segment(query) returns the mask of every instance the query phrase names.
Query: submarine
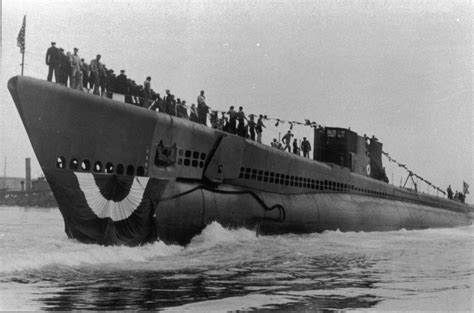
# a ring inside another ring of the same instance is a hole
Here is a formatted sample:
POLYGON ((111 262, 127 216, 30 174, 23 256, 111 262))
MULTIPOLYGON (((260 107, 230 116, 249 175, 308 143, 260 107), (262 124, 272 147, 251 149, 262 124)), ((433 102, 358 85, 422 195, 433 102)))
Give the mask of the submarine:
POLYGON ((186 245, 209 224, 215 221, 228 228, 249 228, 263 235, 295 233, 304 234, 329 230, 352 231, 385 231, 466 226, 472 224, 470 205, 389 184, 382 164, 383 144, 376 139, 362 136, 347 128, 335 127, 314 128, 312 159, 285 152, 263 144, 178 117, 131 105, 118 100, 102 97, 31 77, 15 76, 9 80, 8 87, 43 172, 56 200, 64 221, 66 236, 85 243, 136 246, 160 240, 168 244, 186 245))

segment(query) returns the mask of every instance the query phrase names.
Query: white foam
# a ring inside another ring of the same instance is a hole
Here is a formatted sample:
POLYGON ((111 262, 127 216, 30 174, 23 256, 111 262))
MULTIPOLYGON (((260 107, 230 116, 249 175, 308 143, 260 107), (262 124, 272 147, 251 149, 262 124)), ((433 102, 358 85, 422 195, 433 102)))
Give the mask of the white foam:
MULTIPOLYGON (((33 270, 49 266, 64 266, 69 267, 106 264, 119 266, 125 264, 130 268, 140 267, 137 264, 148 262, 157 262, 164 268, 172 265, 165 262, 160 262, 160 258, 172 256, 180 257, 180 252, 186 255, 193 254, 198 254, 214 247, 218 247, 224 244, 232 246, 245 242, 257 241, 256 232, 244 229, 226 229, 217 222, 213 222, 204 229, 201 234, 192 239, 191 243, 186 247, 174 245, 167 245, 161 241, 137 247, 117 246, 103 246, 92 244, 85 244, 65 238, 60 239, 48 238, 44 242, 40 240, 31 241, 28 245, 25 241, 19 250, 18 247, 20 243, 11 242, 6 249, 5 253, 0 254, 0 273, 7 273, 16 271, 33 270)), ((179 265, 179 261, 175 266, 186 266, 186 262, 179 265)))
POLYGON ((61 244, 53 243, 49 243, 39 247, 31 247, 25 251, 24 249, 16 252, 12 250, 8 253, 0 255, 1 272, 5 273, 17 271, 37 269, 48 266, 66 266, 70 267, 86 265, 115 264, 135 262, 145 262, 156 257, 167 256, 175 254, 182 250, 181 246, 166 245, 162 242, 158 242, 138 247, 114 246, 103 246, 88 244, 84 244, 71 240, 64 240, 61 244))
POLYGON ((212 222, 198 235, 194 237, 188 247, 192 249, 195 248, 201 249, 208 248, 225 243, 251 242, 257 239, 256 233, 257 232, 242 228, 236 229, 227 229, 217 222, 212 222))

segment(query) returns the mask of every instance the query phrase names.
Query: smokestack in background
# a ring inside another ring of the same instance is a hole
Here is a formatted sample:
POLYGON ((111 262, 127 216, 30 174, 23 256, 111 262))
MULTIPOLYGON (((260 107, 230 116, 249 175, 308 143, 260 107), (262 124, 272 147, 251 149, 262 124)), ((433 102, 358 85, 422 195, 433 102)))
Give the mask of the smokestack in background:
POLYGON ((26 178, 26 191, 30 191, 31 189, 31 160, 30 158, 26 158, 25 160, 26 178))

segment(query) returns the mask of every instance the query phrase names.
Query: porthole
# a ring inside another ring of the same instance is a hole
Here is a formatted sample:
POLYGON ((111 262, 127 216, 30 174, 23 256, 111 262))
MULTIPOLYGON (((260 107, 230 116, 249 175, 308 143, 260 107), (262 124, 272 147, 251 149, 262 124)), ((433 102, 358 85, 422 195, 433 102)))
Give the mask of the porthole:
POLYGON ((199 157, 199 152, 198 151, 194 151, 193 153, 193 157, 194 159, 198 159, 199 157))
POLYGON ((56 167, 60 169, 64 169, 65 167, 65 165, 66 161, 64 157, 61 156, 57 158, 56 167))
POLYGON ((94 166, 94 172, 98 172, 97 173, 102 171, 102 163, 99 161, 97 161, 94 166))
POLYGON ((190 159, 185 159, 184 162, 184 166, 189 166, 190 164, 190 159))
POLYGON ((182 165, 183 161, 183 159, 182 158, 178 158, 177 164, 180 165, 182 165))
POLYGON ((200 160, 205 160, 206 158, 206 154, 205 153, 201 153, 200 158, 202 159, 200 160))
POLYGON ((114 167, 112 163, 108 162, 105 167, 105 172, 111 174, 109 173, 113 173, 114 169, 114 167))
POLYGON ((192 160, 192 167, 197 167, 198 165, 198 161, 196 160, 192 160))
POLYGON ((84 171, 90 171, 91 165, 90 161, 86 159, 81 162, 81 170, 84 171))
POLYGON ((124 173, 124 166, 122 164, 118 164, 116 168, 116 174, 121 175, 124 173))
POLYGON ((73 170, 78 170, 79 166, 79 163, 77 159, 76 158, 72 158, 74 159, 71 159, 69 166, 70 169, 73 170))
POLYGON ((186 158, 190 158, 191 156, 191 151, 190 150, 186 150, 185 152, 185 156, 186 158))
POLYGON ((203 168, 204 164, 204 162, 202 161, 199 162, 199 167, 202 168, 203 168))
POLYGON ((137 176, 145 176, 145 171, 143 166, 138 166, 137 169, 137 176))
POLYGON ((126 174, 129 176, 134 176, 135 172, 134 167, 133 165, 129 165, 127 168, 127 170, 126 174))
POLYGON ((178 152, 178 156, 181 156, 182 157, 184 153, 184 150, 183 149, 179 149, 178 152))

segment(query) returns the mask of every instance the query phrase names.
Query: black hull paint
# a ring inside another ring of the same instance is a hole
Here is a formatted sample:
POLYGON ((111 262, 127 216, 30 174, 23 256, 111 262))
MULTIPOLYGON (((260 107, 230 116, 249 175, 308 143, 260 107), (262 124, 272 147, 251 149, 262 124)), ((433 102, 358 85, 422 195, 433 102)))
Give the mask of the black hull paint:
POLYGON ((332 164, 326 164, 288 154, 269 147, 199 125, 108 99, 90 95, 42 81, 24 77, 14 77, 9 82, 9 88, 29 136, 36 154, 57 201, 65 222, 65 231, 69 237, 88 243, 135 246, 160 239, 168 243, 186 244, 210 223, 216 221, 226 227, 253 229, 263 234, 307 233, 338 229, 342 231, 387 231, 401 229, 421 229, 433 227, 452 227, 470 225, 469 207, 455 202, 398 188, 348 171, 332 164))

